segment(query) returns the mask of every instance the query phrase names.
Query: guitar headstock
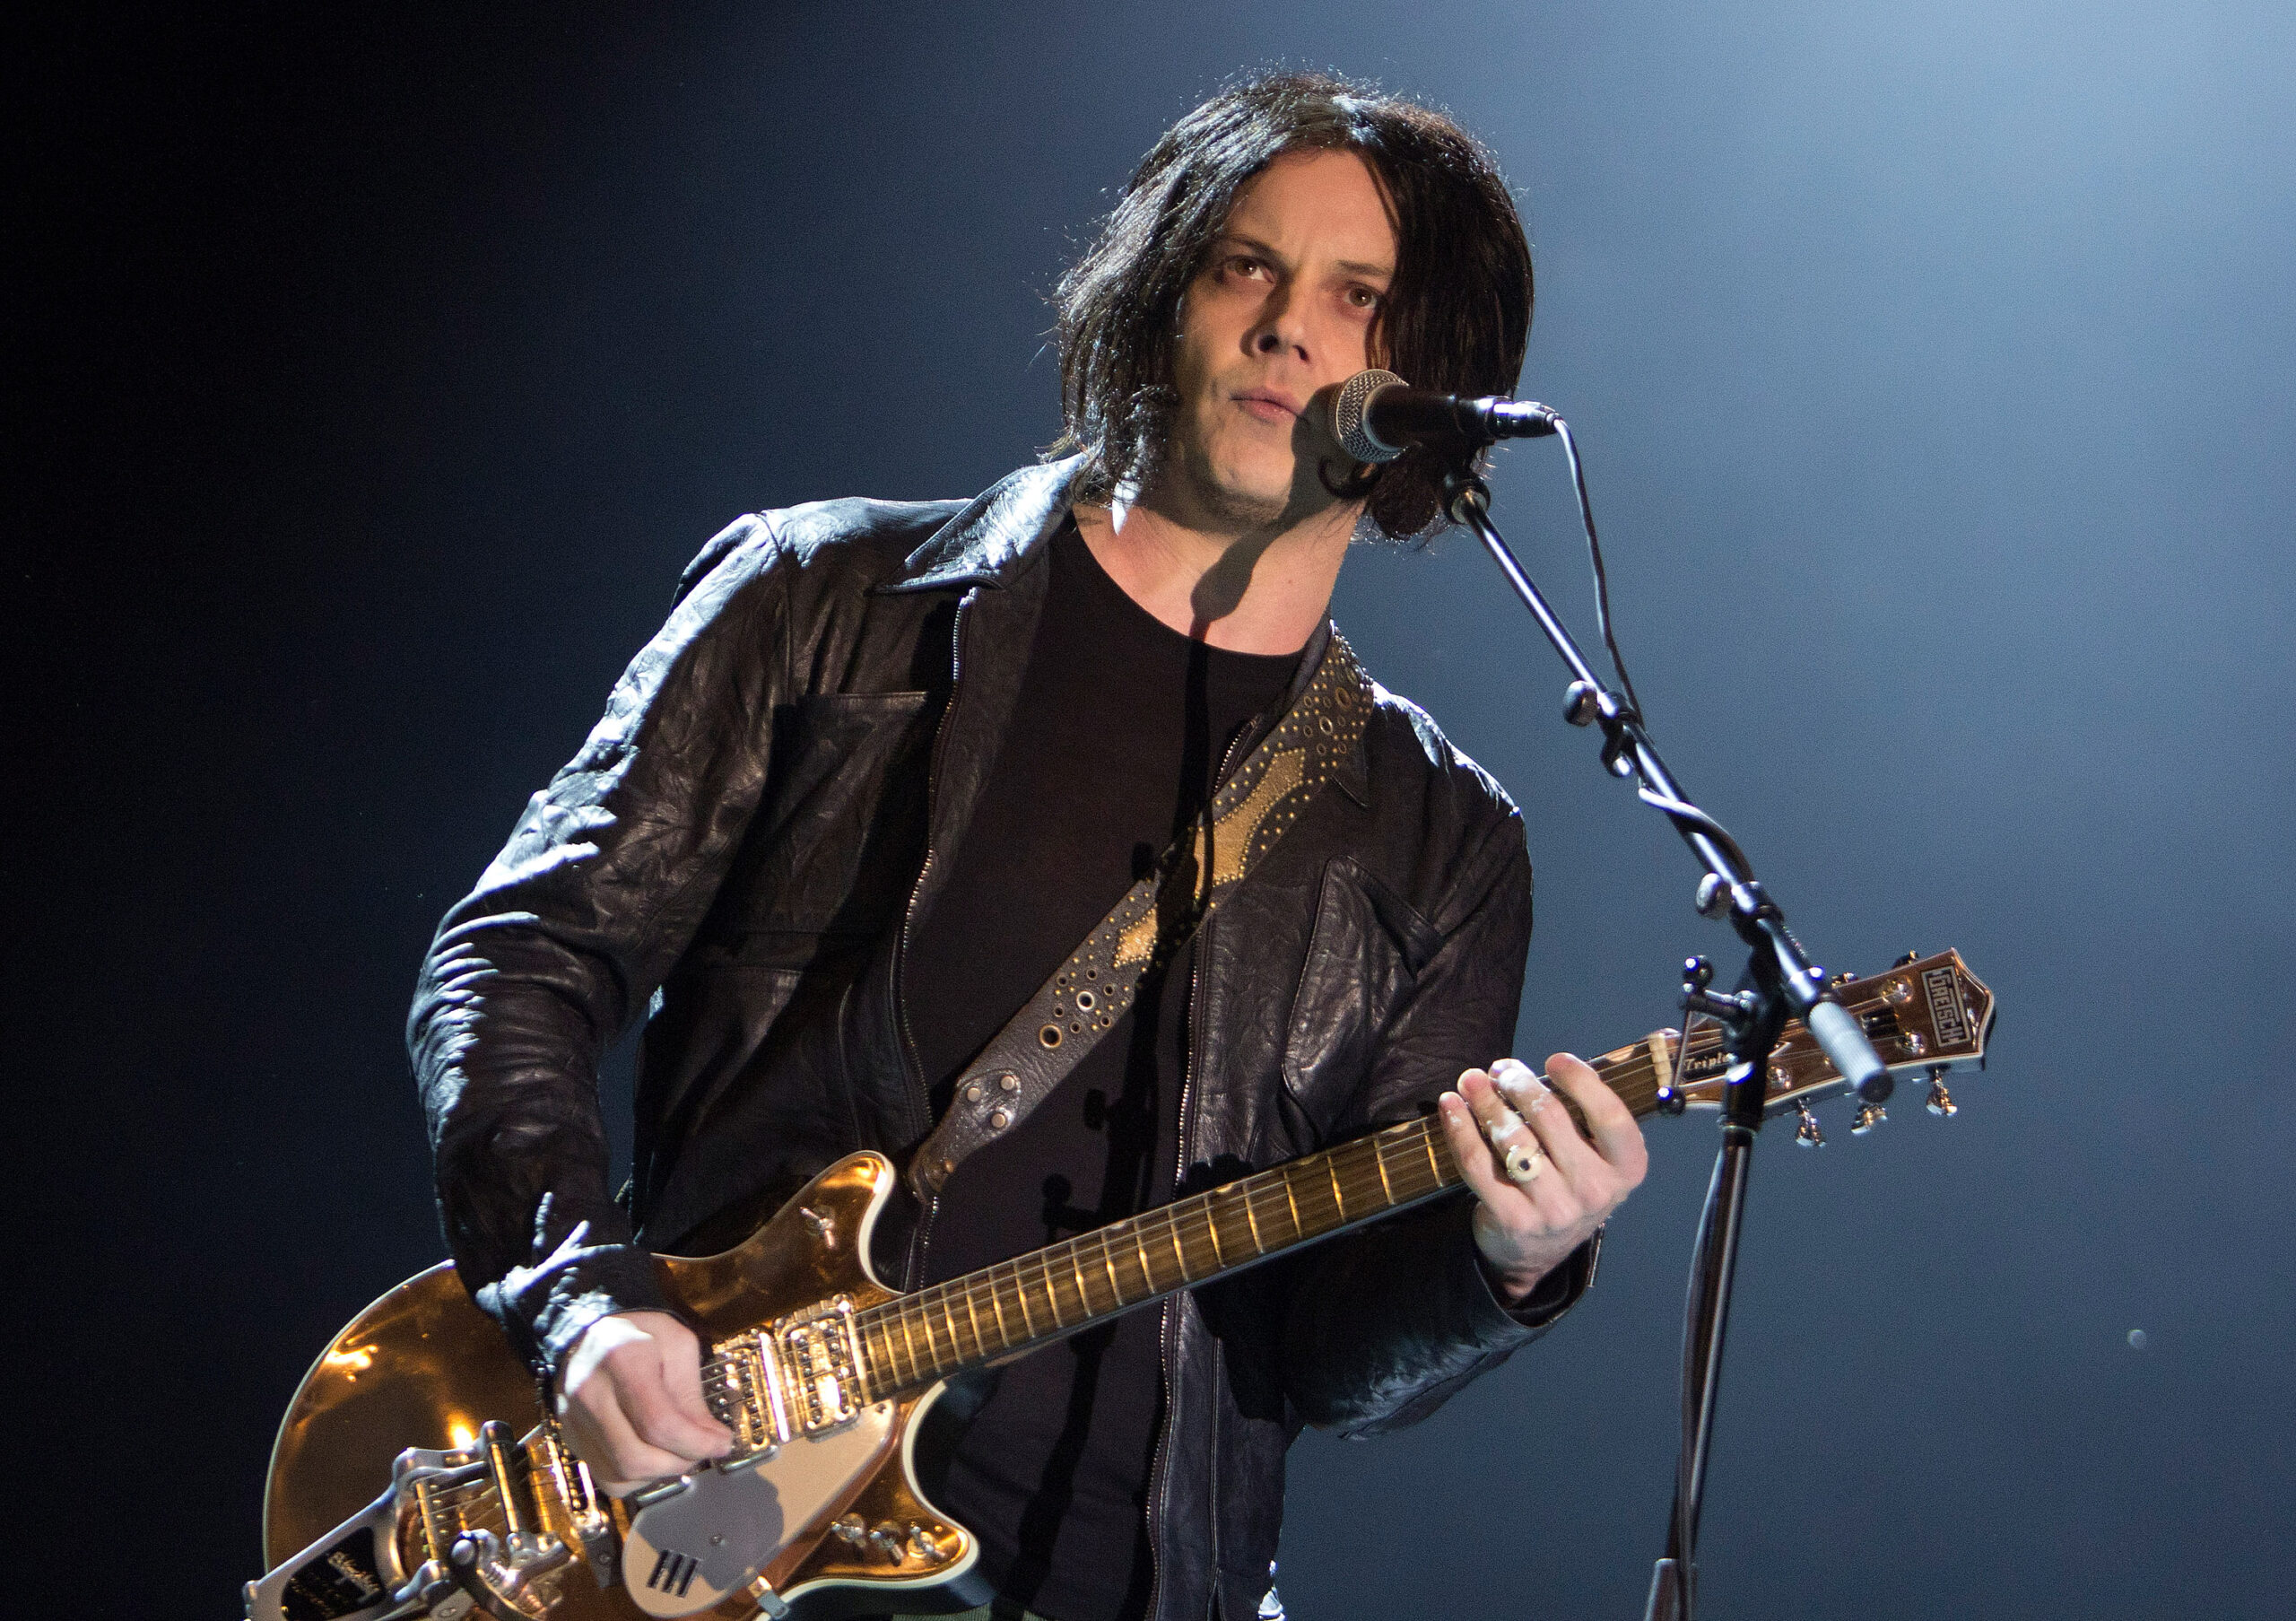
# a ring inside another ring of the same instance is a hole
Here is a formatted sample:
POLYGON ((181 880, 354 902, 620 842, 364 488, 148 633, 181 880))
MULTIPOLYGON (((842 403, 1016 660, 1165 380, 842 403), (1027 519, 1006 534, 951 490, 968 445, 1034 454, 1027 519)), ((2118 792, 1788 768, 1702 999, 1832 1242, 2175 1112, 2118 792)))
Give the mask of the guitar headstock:
MULTIPOLYGON (((1951 1114, 1957 1109, 1943 1080, 1951 1069, 1982 1064, 1996 1007, 1992 992, 1969 971, 1957 951, 1919 958, 1909 954, 1886 972, 1866 980, 1843 974, 1832 982, 1835 995, 1861 1024, 1892 1074, 1901 1079, 1920 1074, 1929 1080, 1928 1105, 1935 1113, 1951 1114)), ((1789 1023, 1771 1056, 1766 1083, 1765 1112, 1773 1115, 1843 1093, 1848 1087, 1800 1021, 1789 1023)), ((1687 1051, 1678 1050, 1674 1089, 1685 1104, 1719 1108, 1722 1104, 1730 1058, 1718 1030, 1709 1026, 1693 1030, 1687 1051)), ((1855 1130, 1862 1131, 1882 1118, 1877 1105, 1864 1105, 1855 1130)), ((1802 1140, 1821 1141, 1805 1120, 1802 1140)))

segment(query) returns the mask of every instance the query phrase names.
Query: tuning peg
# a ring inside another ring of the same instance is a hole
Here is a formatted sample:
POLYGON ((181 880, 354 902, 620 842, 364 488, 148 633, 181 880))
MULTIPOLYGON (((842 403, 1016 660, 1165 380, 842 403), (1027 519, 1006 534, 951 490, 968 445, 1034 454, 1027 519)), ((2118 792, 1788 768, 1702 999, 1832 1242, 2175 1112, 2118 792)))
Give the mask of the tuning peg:
POLYGON ((1919 960, 1919 954, 1918 950, 1909 949, 1892 963, 1892 967, 1900 967, 1909 965, 1919 960))
POLYGON ((1866 1102, 1859 1105, 1852 1129, 1852 1136, 1864 1136, 1886 1120, 1886 1111, 1880 1103, 1866 1102))
POLYGON ((1958 1107, 1946 1086, 1944 1078, 1948 1072, 1946 1065, 1932 1066, 1928 1072, 1929 1085, 1926 1106, 1929 1111, 1941 1117, 1950 1117, 1956 1113, 1958 1107))
POLYGON ((1798 1120, 1795 1140, 1798 1147, 1823 1147, 1825 1140, 1815 1119, 1805 1102, 1797 1102, 1796 1105, 1798 1120))

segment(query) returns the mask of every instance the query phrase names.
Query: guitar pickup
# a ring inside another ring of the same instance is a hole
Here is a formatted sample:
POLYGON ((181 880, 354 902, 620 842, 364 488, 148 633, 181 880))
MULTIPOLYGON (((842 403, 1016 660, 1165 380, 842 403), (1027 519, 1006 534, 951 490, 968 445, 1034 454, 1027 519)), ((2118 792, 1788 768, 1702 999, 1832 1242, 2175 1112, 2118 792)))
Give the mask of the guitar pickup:
POLYGON ((854 1304, 850 1297, 843 1295, 775 1322, 769 1331, 775 1356, 787 1381, 784 1390, 797 1432, 810 1435, 849 1422, 864 1405, 860 1386, 860 1354, 854 1304))

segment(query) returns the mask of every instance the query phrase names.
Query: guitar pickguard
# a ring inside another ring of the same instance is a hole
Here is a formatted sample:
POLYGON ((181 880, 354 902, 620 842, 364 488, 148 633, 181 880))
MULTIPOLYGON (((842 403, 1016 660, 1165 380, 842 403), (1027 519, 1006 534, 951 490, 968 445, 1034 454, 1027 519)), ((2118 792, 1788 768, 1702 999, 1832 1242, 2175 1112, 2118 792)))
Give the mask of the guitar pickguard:
POLYGON ((796 1536, 850 1497, 862 1480, 877 1468, 895 1443, 898 1407, 889 1401, 865 1407, 837 1428, 791 1439, 764 1460, 730 1469, 703 1468, 650 1493, 632 1520, 622 1556, 628 1590, 636 1605, 648 1616, 669 1618, 698 1614, 741 1590, 772 1564, 796 1536))

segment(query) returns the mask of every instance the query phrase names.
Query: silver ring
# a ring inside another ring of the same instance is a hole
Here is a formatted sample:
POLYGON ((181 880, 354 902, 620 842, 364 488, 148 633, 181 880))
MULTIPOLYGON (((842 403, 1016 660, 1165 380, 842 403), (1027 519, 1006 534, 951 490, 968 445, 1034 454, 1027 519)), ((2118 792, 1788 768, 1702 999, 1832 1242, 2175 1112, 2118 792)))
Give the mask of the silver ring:
POLYGON ((1486 1138, 1500 1154, 1507 1176, 1519 1185, 1527 1185, 1544 1172, 1546 1156, 1526 1120, 1512 1108, 1505 1109, 1506 1119, 1495 1126, 1484 1129, 1486 1138), (1502 1142, 1501 1138, 1510 1138, 1512 1142, 1502 1142))

